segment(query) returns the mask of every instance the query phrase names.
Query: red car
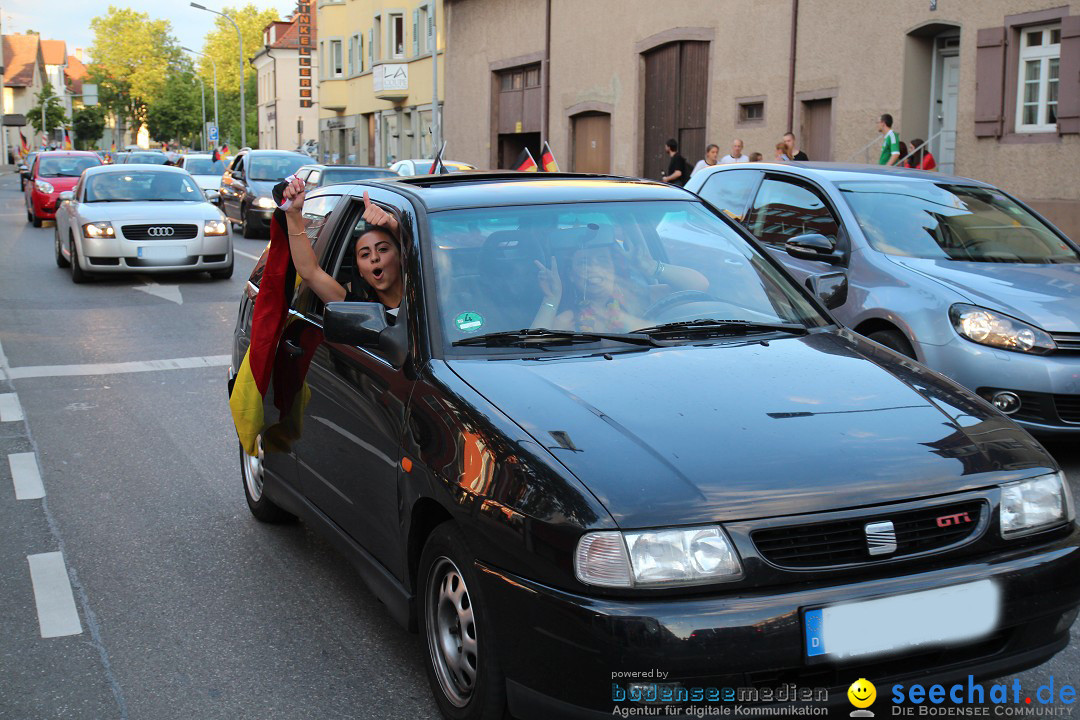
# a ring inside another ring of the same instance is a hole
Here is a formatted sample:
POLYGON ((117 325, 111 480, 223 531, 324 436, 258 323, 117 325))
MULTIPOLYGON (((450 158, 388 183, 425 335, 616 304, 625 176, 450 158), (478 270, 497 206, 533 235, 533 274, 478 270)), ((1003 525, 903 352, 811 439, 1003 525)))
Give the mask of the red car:
POLYGON ((25 186, 25 201, 28 220, 35 227, 40 227, 43 220, 54 220, 60 194, 73 189, 82 173, 86 168, 103 164, 100 159, 94 152, 76 151, 50 151, 38 153, 30 170, 30 179, 25 186))

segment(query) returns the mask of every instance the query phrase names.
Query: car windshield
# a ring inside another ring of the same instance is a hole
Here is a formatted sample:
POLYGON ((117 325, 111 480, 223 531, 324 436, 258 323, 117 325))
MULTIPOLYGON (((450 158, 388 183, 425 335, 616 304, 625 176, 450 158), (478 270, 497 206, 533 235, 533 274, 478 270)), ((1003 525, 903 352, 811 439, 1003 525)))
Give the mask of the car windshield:
POLYGON ((43 157, 38 164, 38 177, 79 177, 86 168, 97 166, 101 164, 99 159, 91 157, 68 156, 70 157, 43 157))
POLYGON ((249 176, 251 180, 260 181, 280 181, 292 174, 303 165, 310 161, 308 157, 300 155, 261 155, 251 157, 249 176))
POLYGON ((225 171, 224 163, 220 160, 215 161, 210 158, 185 158, 183 168, 193 175, 222 175, 225 171))
POLYGON ((1077 252, 1031 213, 1000 191, 992 188, 919 182, 846 182, 839 186, 871 246, 889 255, 956 261, 1043 264, 1080 262, 1077 252))
POLYGON ((180 201, 204 201, 204 196, 192 179, 184 173, 133 169, 127 172, 103 172, 87 178, 85 184, 85 202, 180 201))
POLYGON ((167 164, 168 158, 164 153, 131 153, 125 158, 124 162, 128 164, 167 164))
POLYGON ((388 170, 378 169, 345 168, 343 169, 328 169, 323 172, 324 185, 347 182, 358 180, 391 177, 396 177, 396 173, 388 170))
POLYGON ((554 331, 624 333, 662 324, 704 320, 819 326, 829 323, 796 288, 733 229, 696 201, 649 201, 500 207, 436 212, 431 214, 431 254, 436 280, 438 312, 447 345, 483 334, 541 327, 554 331))

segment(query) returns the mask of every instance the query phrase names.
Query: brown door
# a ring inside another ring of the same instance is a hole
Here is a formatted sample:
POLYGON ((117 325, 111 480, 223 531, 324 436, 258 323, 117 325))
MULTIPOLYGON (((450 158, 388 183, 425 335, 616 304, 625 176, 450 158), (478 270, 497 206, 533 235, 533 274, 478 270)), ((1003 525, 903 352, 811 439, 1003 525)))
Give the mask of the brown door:
POLYGON ((663 46, 645 54, 645 83, 643 149, 643 177, 657 179, 666 171, 669 159, 664 150, 664 144, 668 138, 675 138, 680 144, 679 151, 692 165, 704 155, 706 106, 708 89, 708 42, 681 42, 663 46))
POLYGON ((587 173, 611 173, 610 142, 610 115, 606 113, 587 113, 573 117, 573 171, 587 173))
POLYGON ((831 98, 809 101, 804 101, 802 105, 801 147, 812 161, 832 161, 832 149, 831 145, 832 133, 831 98))

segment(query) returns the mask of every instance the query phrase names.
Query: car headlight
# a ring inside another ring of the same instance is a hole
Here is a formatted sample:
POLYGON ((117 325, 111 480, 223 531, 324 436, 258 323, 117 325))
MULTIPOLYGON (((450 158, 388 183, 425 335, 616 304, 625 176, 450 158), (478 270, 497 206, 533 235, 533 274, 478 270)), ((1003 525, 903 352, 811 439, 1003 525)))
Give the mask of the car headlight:
POLYGON ((1063 473, 1059 471, 1053 474, 1003 485, 1001 489, 1000 516, 1001 535, 1006 538, 1029 534, 1073 519, 1074 515, 1071 494, 1063 473))
POLYGON ((585 584, 608 587, 674 587, 735 580, 742 578, 742 567, 734 547, 723 530, 717 526, 683 529, 660 529, 625 532, 605 531, 585 534, 579 541, 574 558, 575 576, 585 584))
POLYGON ((1045 331, 1021 321, 991 310, 971 305, 957 304, 950 307, 950 317, 954 327, 960 335, 976 343, 1013 351, 1042 354, 1056 350, 1056 343, 1045 331))
POLYGON ((276 204, 272 198, 268 197, 257 197, 254 203, 256 207, 266 209, 272 209, 276 208, 276 204))
POLYGON ((211 220, 204 223, 204 236, 219 236, 227 234, 227 224, 221 220, 211 220))
POLYGON ((38 191, 42 193, 49 194, 55 192, 54 186, 46 181, 38 179, 40 180, 35 181, 35 186, 38 191))
POLYGON ((104 221, 83 225, 83 236, 90 238, 111 238, 115 237, 115 232, 111 222, 104 221))

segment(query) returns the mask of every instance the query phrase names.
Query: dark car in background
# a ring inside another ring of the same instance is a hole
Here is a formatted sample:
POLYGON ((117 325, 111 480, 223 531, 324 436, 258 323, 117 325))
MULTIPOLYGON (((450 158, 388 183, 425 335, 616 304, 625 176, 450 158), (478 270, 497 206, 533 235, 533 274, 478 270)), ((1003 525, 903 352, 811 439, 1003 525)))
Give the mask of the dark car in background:
MULTIPOLYGON (((365 232, 363 193, 399 219, 404 297, 394 317, 380 303, 323 303, 302 283, 281 338, 253 455, 240 450, 242 483, 249 508, 263 522, 302 518, 346 554, 394 618, 425 635, 431 691, 446 718, 502 717, 506 708, 519 718, 608 718, 640 681, 613 674, 662 671, 670 688, 825 687, 839 701, 853 678, 868 677, 881 688, 895 681, 999 676, 1041 663, 1065 647, 1080 601, 1080 534, 1064 474, 1037 441, 988 403, 912 360, 835 323, 820 303, 738 225, 687 191, 655 182, 582 175, 486 173, 332 185, 313 191, 303 206, 320 265, 343 284, 355 278, 353 242, 365 232)), ((239 368, 249 346, 254 301, 266 268, 263 255, 240 302, 232 365, 239 368)))
POLYGON ((247 238, 268 234, 270 218, 276 205, 271 195, 273 186, 294 173, 302 166, 310 163, 311 157, 300 153, 288 151, 243 149, 237 154, 221 177, 218 203, 228 220, 240 226, 242 237, 247 238))
POLYGON ((153 164, 166 165, 170 164, 169 156, 166 153, 158 151, 129 151, 131 152, 118 153, 114 162, 125 164, 153 164))
POLYGON ((398 177, 397 173, 384 168, 364 166, 323 165, 306 165, 302 167, 295 173, 298 178, 305 180, 309 188, 316 188, 331 184, 355 181, 398 177))

